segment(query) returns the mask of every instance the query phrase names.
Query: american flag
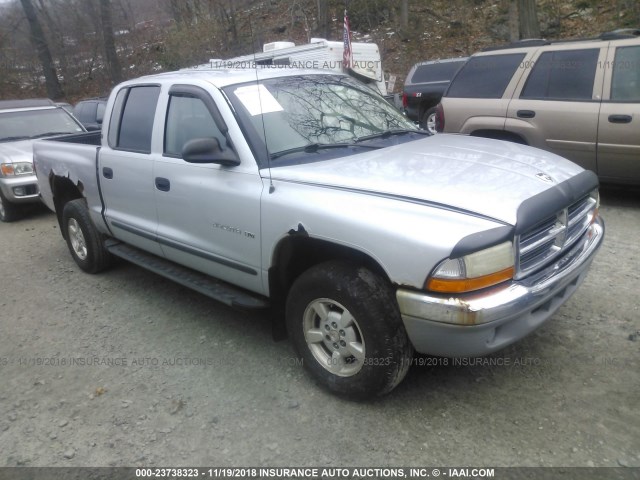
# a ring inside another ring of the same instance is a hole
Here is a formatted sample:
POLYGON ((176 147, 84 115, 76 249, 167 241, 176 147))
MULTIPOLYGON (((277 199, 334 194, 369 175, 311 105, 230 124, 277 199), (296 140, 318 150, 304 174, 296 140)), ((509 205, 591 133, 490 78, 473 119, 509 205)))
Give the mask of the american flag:
POLYGON ((351 68, 352 64, 352 57, 351 36, 348 16, 347 15, 347 11, 345 8, 344 15, 344 26, 343 39, 344 43, 343 58, 343 69, 351 68))

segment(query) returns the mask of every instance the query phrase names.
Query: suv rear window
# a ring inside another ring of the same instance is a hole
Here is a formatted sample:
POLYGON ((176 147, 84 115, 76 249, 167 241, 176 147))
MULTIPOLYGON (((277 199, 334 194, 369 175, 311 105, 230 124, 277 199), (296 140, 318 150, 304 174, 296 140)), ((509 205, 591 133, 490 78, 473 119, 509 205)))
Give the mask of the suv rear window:
POLYGON ((525 53, 510 54, 473 57, 463 66, 453 80, 446 94, 447 97, 466 98, 501 98, 514 73, 525 57, 525 53))
POLYGON ((453 61, 451 62, 445 62, 441 63, 437 62, 418 66, 411 79, 411 84, 443 81, 447 81, 451 79, 464 62, 462 61, 453 61))
POLYGON ((543 53, 535 63, 520 97, 530 99, 577 100, 592 100, 593 88, 599 49, 586 49, 584 50, 556 51, 543 53))

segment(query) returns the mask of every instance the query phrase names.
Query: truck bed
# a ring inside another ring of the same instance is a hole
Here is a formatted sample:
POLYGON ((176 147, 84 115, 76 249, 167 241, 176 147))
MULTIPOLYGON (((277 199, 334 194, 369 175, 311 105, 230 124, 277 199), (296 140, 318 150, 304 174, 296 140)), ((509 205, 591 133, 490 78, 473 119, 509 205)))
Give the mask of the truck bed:
POLYGON ((97 131, 85 132, 78 134, 67 135, 56 137, 51 138, 43 141, 50 141, 81 144, 88 145, 100 146, 101 142, 101 131, 97 131))
POLYGON ((49 182, 39 181, 42 201, 52 210, 56 212, 54 178, 64 178, 77 186, 86 199, 90 211, 99 215, 101 210, 101 204, 96 174, 97 163, 97 153, 101 144, 101 131, 94 131, 85 133, 55 137, 36 141, 33 146, 34 158, 34 165, 39 179, 48 178, 49 182))

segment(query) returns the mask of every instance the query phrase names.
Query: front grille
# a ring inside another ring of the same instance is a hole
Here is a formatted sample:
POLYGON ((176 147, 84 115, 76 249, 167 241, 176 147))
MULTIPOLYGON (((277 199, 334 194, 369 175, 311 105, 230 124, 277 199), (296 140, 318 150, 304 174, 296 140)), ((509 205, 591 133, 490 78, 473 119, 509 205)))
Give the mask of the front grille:
POLYGON ((517 277, 521 278, 544 267, 572 246, 585 232, 590 224, 596 204, 596 199, 590 196, 586 196, 566 208, 561 210, 555 216, 547 218, 540 222, 533 228, 517 237, 517 277))

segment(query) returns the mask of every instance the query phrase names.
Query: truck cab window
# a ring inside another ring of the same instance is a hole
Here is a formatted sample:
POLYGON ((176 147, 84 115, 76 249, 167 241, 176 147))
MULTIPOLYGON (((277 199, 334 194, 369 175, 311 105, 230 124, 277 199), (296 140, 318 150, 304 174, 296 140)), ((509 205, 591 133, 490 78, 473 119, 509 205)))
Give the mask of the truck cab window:
POLYGON ((164 154, 170 156, 181 157, 182 148, 187 141, 196 138, 214 137, 218 139, 221 146, 226 144, 225 136, 221 133, 209 111, 201 99, 195 97, 184 95, 171 95, 166 120, 164 154))
POLYGON ((160 91, 160 86, 142 86, 131 88, 127 97, 120 125, 117 146, 118 149, 128 150, 145 153, 150 153, 151 149, 151 139, 155 112, 160 91))

